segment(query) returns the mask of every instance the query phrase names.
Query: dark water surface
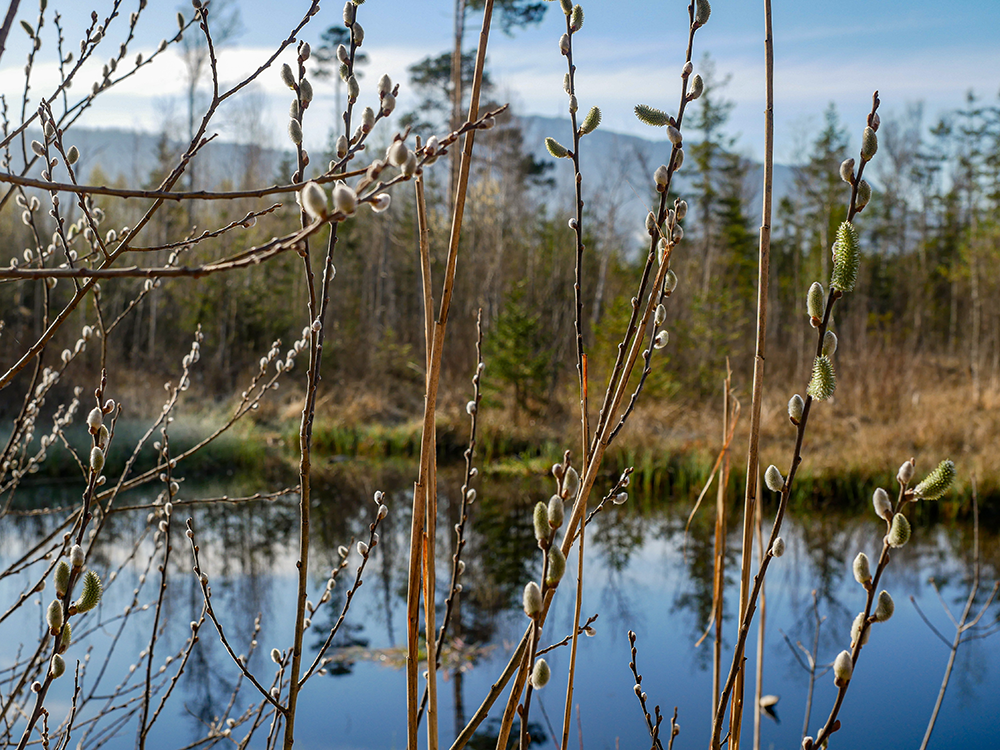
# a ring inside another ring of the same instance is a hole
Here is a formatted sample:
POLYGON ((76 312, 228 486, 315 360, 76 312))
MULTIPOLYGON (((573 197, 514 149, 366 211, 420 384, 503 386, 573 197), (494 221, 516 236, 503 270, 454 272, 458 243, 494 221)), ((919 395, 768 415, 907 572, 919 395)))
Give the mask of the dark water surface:
MULTIPOLYGON (((710 732, 712 640, 694 646, 710 619, 713 509, 705 508, 685 539, 684 526, 690 502, 636 496, 598 515, 588 531, 583 616, 599 613, 594 636, 580 640, 571 746, 602 749, 649 747, 650 742, 633 688, 627 631, 636 631, 643 690, 668 716, 677 705, 681 730, 675 748, 706 748, 710 732)), ((405 576, 412 478, 407 471, 345 465, 335 478, 319 485, 314 513, 313 602, 319 599, 340 545, 362 536, 375 516, 372 491, 385 489, 390 515, 338 640, 338 661, 310 680, 299 701, 297 748, 405 748, 405 576)), ((970 526, 930 525, 918 516, 910 544, 895 553, 880 585, 895 597, 896 614, 888 623, 874 625, 840 715, 844 727, 831 740, 834 747, 918 748, 937 694, 949 651, 909 602, 911 595, 949 643, 956 632, 927 579, 936 578, 943 599, 958 617, 968 591, 973 543, 970 526)), ((273 503, 175 510, 171 532, 174 540, 164 605, 165 628, 154 659, 154 683, 165 656, 179 652, 202 605, 182 521, 193 515, 217 611, 238 653, 247 653, 255 617, 262 624, 249 666, 269 686, 275 669, 268 652, 290 646, 294 607, 297 531, 293 499, 273 503)), ((764 693, 780 696, 777 722, 764 718, 761 747, 799 749, 809 677, 783 636, 811 648, 815 634, 814 589, 822 619, 817 662, 824 666, 849 645, 850 624, 864 603, 864 593, 849 569, 856 552, 865 551, 875 562, 884 528, 869 510, 848 516, 828 511, 790 514, 785 523, 786 554, 773 563, 767 586, 764 693)), ((531 506, 553 490, 550 478, 495 481, 483 478, 471 521, 461 609, 461 640, 450 649, 439 682, 441 739, 446 748, 501 671, 528 622, 519 606, 523 586, 541 567, 531 528, 531 506)), ((98 611, 74 632, 66 676, 58 680, 47 702, 54 727, 69 711, 75 661, 87 659, 82 695, 90 695, 71 740, 72 746, 125 748, 136 746, 136 698, 145 679, 144 660, 160 581, 144 511, 114 516, 88 562, 106 581, 117 571, 98 611), (119 633, 120 614, 134 598, 138 609, 119 633), (116 699, 104 699, 140 663, 116 699), (113 643, 105 675, 98 672, 113 643)), ((148 738, 149 748, 175 750, 202 739, 214 717, 233 717, 238 723, 218 747, 231 747, 247 733, 242 712, 259 697, 244 681, 232 707, 229 702, 240 677, 208 622, 174 694, 148 738)), ((999 634, 962 645, 931 748, 1000 748, 1000 638, 999 634)), ((17 653, 37 644, 52 586, 0 624, 0 689, 7 700, 17 653)), ((541 746, 552 746, 547 722, 561 728, 569 648, 548 654, 554 677, 532 700, 531 720, 541 746)), ((58 518, 9 516, 0 523, 0 556, 4 569, 58 518)), ((359 556, 352 548, 351 563, 328 604, 315 615, 305 643, 310 661, 337 617, 359 556)), ((560 639, 571 631, 575 553, 546 625, 543 645, 560 639)), ((450 554, 454 509, 448 505, 458 480, 443 474, 438 548, 444 561, 450 554)), ((836 695, 831 673, 816 680, 810 734, 824 722, 836 695)), ((736 556, 729 555, 723 680, 733 648, 736 556)), ((997 575, 1000 547, 995 533, 983 530, 983 601, 997 575)), ((30 505, 74 503, 77 491, 39 487, 30 505)), ((15 575, 0 581, 3 610, 20 595, 25 579, 15 575)), ((184 487, 186 497, 246 492, 231 485, 184 487)), ((752 704, 757 627, 749 644, 748 706, 752 704)), ((488 722, 474 746, 495 746, 495 727, 488 722)), ((1000 607, 994 605, 980 621, 987 633, 995 625, 1000 607)), ((753 712, 748 711, 743 744, 752 748, 753 712)), ((439 564, 439 591, 446 584, 446 565, 439 564)), ((266 726, 250 745, 265 747, 266 726)), ((127 498, 130 503, 149 502, 140 491, 127 498)))

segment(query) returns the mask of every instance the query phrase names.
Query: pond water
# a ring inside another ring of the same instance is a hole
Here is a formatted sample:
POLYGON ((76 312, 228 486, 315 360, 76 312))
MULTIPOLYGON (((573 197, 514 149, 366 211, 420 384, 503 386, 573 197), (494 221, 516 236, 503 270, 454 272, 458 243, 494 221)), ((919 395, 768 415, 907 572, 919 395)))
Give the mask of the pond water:
MULTIPOLYGON (((644 690, 668 717, 676 705, 681 729, 675 748, 704 748, 710 739, 712 640, 695 647, 711 616, 712 509, 703 509, 688 535, 683 531, 690 503, 640 495, 600 513, 588 529, 583 616, 598 614, 594 635, 580 640, 571 746, 604 749, 649 747, 650 742, 633 688, 627 631, 635 630, 644 690)), ((299 701, 298 748, 405 748, 405 586, 412 477, 403 469, 346 464, 316 488, 313 601, 318 601, 341 545, 363 537, 375 515, 373 490, 385 489, 390 512, 360 588, 336 641, 337 661, 310 680, 299 701)), ((956 632, 928 579, 936 579, 943 600, 958 617, 969 588, 973 544, 971 526, 931 524, 918 514, 910 544, 895 553, 881 583, 896 599, 893 619, 873 627, 841 712, 843 727, 833 738, 834 747, 918 747, 938 692, 949 649, 922 620, 910 596, 949 643, 956 632)), ((176 672, 176 661, 158 674, 166 656, 179 654, 202 607, 182 522, 192 515, 218 615, 238 652, 247 653, 256 617, 261 627, 248 664, 263 684, 270 685, 275 671, 269 652, 289 645, 294 612, 296 528, 294 500, 176 509, 171 530, 174 540, 152 683, 176 672)), ((789 644, 812 646, 820 616, 817 662, 824 666, 849 645, 850 622, 865 602, 849 566, 858 550, 876 559, 883 529, 869 510, 847 515, 826 510, 792 513, 785 522, 786 554, 772 565, 767 587, 763 692, 779 696, 777 720, 763 719, 762 748, 799 748, 809 683, 802 653, 789 644)), ((109 584, 100 607, 75 629, 67 670, 48 697, 51 727, 70 710, 75 661, 84 662, 79 715, 71 742, 82 747, 136 747, 137 709, 146 674, 141 654, 149 642, 160 579, 145 510, 112 516, 88 562, 109 584)), ((460 639, 449 650, 439 684, 441 742, 446 748, 486 694, 528 623, 519 605, 523 586, 541 567, 531 528, 531 506, 551 494, 552 480, 540 477, 501 481, 481 478, 465 552, 460 639)), ((148 737, 148 748, 177 750, 203 739, 211 722, 232 717, 237 723, 220 748, 246 736, 245 708, 259 699, 224 651, 210 623, 206 623, 175 691, 148 737)), ((1000 640, 1000 634, 963 643, 930 747, 996 747, 1000 729, 1000 640)), ((14 666, 38 640, 52 587, 0 622, 0 687, 5 701, 21 672, 14 666)), ((539 746, 550 746, 561 725, 569 648, 547 654, 554 678, 532 701, 531 721, 539 746)), ((0 560, 3 570, 62 520, 62 516, 10 516, 0 522, 0 560)), ((306 641, 310 661, 338 615, 359 557, 355 549, 329 604, 316 612, 306 641)), ((571 631, 575 553, 547 621, 542 644, 556 642, 571 631)), ((441 480, 439 552, 449 559, 455 509, 448 504, 459 481, 445 472, 441 480)), ((816 680, 810 734, 823 724, 835 697, 833 677, 827 672, 816 680)), ((729 553, 723 679, 733 647, 737 558, 729 553)), ((983 601, 996 580, 1000 549, 995 531, 982 531, 983 601)), ((28 505, 71 505, 79 490, 38 487, 28 505)), ((22 593, 26 578, 14 575, 0 581, 3 611, 22 593)), ((246 487, 184 486, 185 497, 242 494, 246 487)), ((495 747, 495 721, 484 724, 471 747, 495 747)), ((993 605, 970 636, 996 628, 1000 607, 993 605)), ((752 703, 757 626, 749 646, 748 705, 752 703)), ((753 711, 747 711, 743 745, 752 747, 753 711)), ((128 503, 150 502, 151 497, 133 491, 128 503)), ((267 728, 250 745, 263 748, 267 728)))

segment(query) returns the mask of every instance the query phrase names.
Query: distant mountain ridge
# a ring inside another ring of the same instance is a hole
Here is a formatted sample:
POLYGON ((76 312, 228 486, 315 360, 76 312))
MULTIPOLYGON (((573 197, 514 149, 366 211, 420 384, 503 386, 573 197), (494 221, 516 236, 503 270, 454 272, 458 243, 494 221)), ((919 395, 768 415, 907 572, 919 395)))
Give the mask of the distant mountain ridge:
MULTIPOLYGON (((583 140, 581 167, 585 178, 584 197, 605 221, 612 221, 614 231, 641 237, 648 206, 652 200, 652 173, 669 156, 670 144, 666 139, 648 139, 599 128, 583 140)), ((128 130, 74 128, 65 140, 78 147, 81 155, 76 170, 89 183, 97 168, 108 183, 123 181, 132 186, 147 184, 160 166, 157 162, 162 135, 128 130)), ((249 169, 253 169, 260 180, 268 184, 276 182, 281 161, 292 157, 291 150, 253 146, 217 139, 205 146, 197 164, 199 185, 215 188, 224 183, 239 185, 249 169)), ((565 144, 572 142, 568 119, 531 115, 518 118, 524 137, 524 146, 538 161, 555 164, 556 188, 540 196, 558 210, 572 201, 572 176, 569 160, 554 160, 544 146, 544 137, 551 136, 565 144)), ((793 190, 794 168, 775 164, 774 205, 793 190)), ((761 210, 759 188, 763 169, 759 165, 748 174, 748 186, 757 193, 746 207, 751 222, 759 222, 761 210)), ((693 168, 690 164, 677 174, 674 188, 682 195, 690 192, 693 168)), ((166 146, 178 154, 187 143, 171 139, 166 146)), ((314 155, 314 164, 322 160, 314 155)), ((56 179, 61 179, 57 168, 56 179)))
MULTIPOLYGON (((652 173, 669 158, 671 145, 667 139, 648 139, 598 128, 581 142, 581 170, 585 179, 584 200, 596 190, 605 206, 616 205, 613 213, 617 231, 644 236, 644 221, 649 208, 646 203, 652 200, 652 173)), ((571 143, 572 135, 568 119, 534 116, 520 117, 525 146, 541 162, 556 162, 556 180, 569 187, 572 179, 569 160, 555 160, 545 148, 544 140, 548 135, 566 145, 571 143)), ((760 188, 763 178, 763 165, 756 165, 747 175, 747 185, 757 192, 747 206, 747 215, 754 224, 759 224, 762 210, 760 188)), ((794 167, 774 164, 774 206, 794 189, 794 167)), ((688 162, 677 174, 672 188, 683 196, 690 193, 694 167, 688 162)), ((692 206, 691 218, 696 218, 692 206)))

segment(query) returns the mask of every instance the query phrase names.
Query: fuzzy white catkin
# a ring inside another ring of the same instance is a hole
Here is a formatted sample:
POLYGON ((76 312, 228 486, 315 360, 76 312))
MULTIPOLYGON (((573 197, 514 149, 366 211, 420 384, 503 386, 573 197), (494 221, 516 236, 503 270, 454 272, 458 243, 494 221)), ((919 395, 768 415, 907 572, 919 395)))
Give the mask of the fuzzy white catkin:
POLYGON ((776 466, 770 464, 765 473, 765 484, 772 492, 781 492, 784 484, 784 480, 780 472, 776 466))

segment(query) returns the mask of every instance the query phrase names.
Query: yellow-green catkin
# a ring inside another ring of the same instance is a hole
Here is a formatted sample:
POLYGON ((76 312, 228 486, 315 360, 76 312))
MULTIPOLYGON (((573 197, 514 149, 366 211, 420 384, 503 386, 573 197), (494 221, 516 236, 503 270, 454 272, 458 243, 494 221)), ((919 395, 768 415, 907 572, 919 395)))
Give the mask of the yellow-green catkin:
POLYGON ((834 255, 834 266, 830 284, 833 288, 843 292, 849 292, 854 290, 860 265, 860 250, 858 236, 852 223, 845 220, 838 229, 837 236, 833 251, 834 255))
POLYGON ((914 488, 914 495, 919 498, 929 500, 938 499, 949 489, 955 478, 955 466, 953 460, 944 460, 914 488))
POLYGON ((815 357, 812 376, 808 388, 807 393, 817 400, 828 400, 836 390, 836 379, 834 369, 831 360, 825 354, 815 357))

